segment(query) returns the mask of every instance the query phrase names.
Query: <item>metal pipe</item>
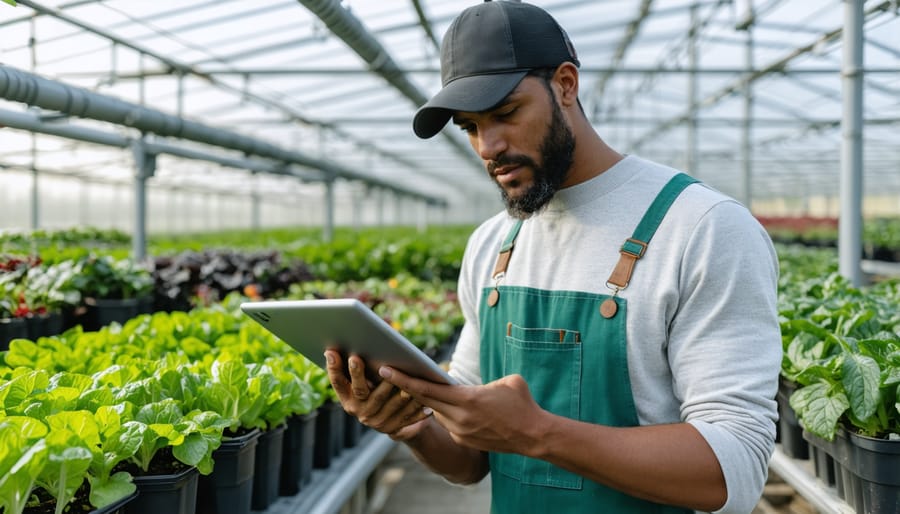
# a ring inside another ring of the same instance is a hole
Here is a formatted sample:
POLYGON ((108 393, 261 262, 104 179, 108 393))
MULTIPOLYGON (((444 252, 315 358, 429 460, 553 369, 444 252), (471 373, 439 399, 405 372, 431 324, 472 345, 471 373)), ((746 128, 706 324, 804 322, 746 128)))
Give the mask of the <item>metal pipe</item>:
MULTIPOLYGON (((32 231, 40 228, 40 200, 39 175, 37 161, 37 138, 36 134, 31 134, 31 161, 32 165, 31 204, 31 214, 30 219, 32 231)), ((32 18, 29 24, 30 35, 29 40, 29 47, 31 70, 36 70, 37 64, 36 39, 36 19, 32 18)))
POLYGON ((862 240, 863 141, 863 75, 862 71, 864 43, 864 25, 863 0, 844 0, 844 16, 842 77, 843 107, 840 192, 841 204, 839 220, 839 272, 849 280, 854 287, 862 285, 862 273, 860 265, 862 240))
MULTIPOLYGON (((12 128, 53 135, 79 141, 120 148, 129 148, 132 139, 115 133, 63 123, 48 123, 41 120, 39 115, 31 113, 22 113, 0 109, 0 124, 12 128)), ((167 154, 187 159, 207 161, 231 168, 254 170, 268 173, 294 176, 304 181, 314 182, 325 180, 325 174, 288 167, 279 162, 272 162, 247 158, 234 158, 179 146, 163 141, 144 141, 145 150, 153 154, 167 154)))
POLYGON ((334 237, 334 222, 335 202, 334 181, 330 180, 325 182, 324 203, 325 210, 324 215, 325 222, 323 228, 323 240, 326 244, 332 242, 334 237))
MULTIPOLYGON (((691 72, 688 76, 688 85, 687 89, 688 99, 688 117, 686 151, 686 162, 685 171, 692 176, 698 178, 696 159, 698 150, 697 145, 697 90, 697 74, 691 72)), ((696 2, 690 8, 690 24, 687 47, 687 51, 690 69, 696 69, 698 57, 697 45, 698 27, 698 8, 696 2)))
POLYGON ((336 163, 316 158, 294 151, 289 151, 269 143, 233 132, 215 128, 118 99, 43 78, 31 73, 0 64, 0 97, 77 117, 89 118, 135 128, 142 132, 185 139, 255 155, 324 171, 328 174, 349 180, 358 180, 395 191, 401 194, 430 202, 443 203, 443 200, 417 191, 366 176, 362 173, 350 170, 336 163))
MULTIPOLYGON (((745 84, 744 93, 742 137, 742 186, 741 190, 742 202, 748 210, 752 210, 752 173, 753 169, 752 156, 753 97, 753 81, 747 80, 745 84)), ((749 5, 748 19, 752 20, 745 27, 746 34, 745 61, 748 71, 748 79, 754 64, 754 50, 753 25, 752 21, 754 19, 752 0, 749 5)))
MULTIPOLYGON (((661 66, 625 66, 621 67, 603 66, 583 66, 578 69, 580 75, 603 74, 630 75, 660 74, 677 75, 696 73, 707 75, 744 75, 749 72, 753 74, 764 74, 776 71, 768 68, 759 68, 748 70, 743 67, 700 67, 694 68, 686 67, 672 68, 661 66)), ((371 75, 372 71, 364 68, 332 67, 291 67, 259 68, 243 67, 239 69, 219 68, 204 69, 203 75, 212 77, 221 76, 292 76, 315 75, 334 76, 371 75)), ((833 67, 809 67, 807 68, 783 68, 784 73, 794 75, 838 75, 841 69, 833 67)), ((142 78, 165 76, 171 76, 172 72, 166 68, 140 71, 133 73, 121 73, 116 76, 116 81, 136 80, 142 78)), ((83 70, 58 73, 58 77, 79 79, 104 77, 109 75, 109 70, 83 70)), ((423 66, 400 68, 399 71, 405 74, 440 74, 440 68, 423 66)), ((865 69, 866 75, 887 74, 897 74, 896 67, 873 67, 865 69)))
POLYGON ((142 140, 134 140, 131 146, 135 163, 134 186, 135 212, 134 227, 132 238, 132 256, 137 262, 142 262, 147 256, 146 220, 147 208, 147 180, 154 175, 156 168, 156 156, 147 152, 142 140))
MULTIPOLYGON (((637 36, 644 21, 648 18, 654 0, 642 0, 641 6, 638 9, 638 14, 628 25, 625 31, 625 35, 619 43, 616 50, 611 64, 598 80, 593 89, 593 96, 601 100, 605 92, 607 83, 614 73, 619 73, 619 66, 623 60, 627 51, 637 36)), ((584 73, 583 69, 579 69, 579 73, 584 73)))

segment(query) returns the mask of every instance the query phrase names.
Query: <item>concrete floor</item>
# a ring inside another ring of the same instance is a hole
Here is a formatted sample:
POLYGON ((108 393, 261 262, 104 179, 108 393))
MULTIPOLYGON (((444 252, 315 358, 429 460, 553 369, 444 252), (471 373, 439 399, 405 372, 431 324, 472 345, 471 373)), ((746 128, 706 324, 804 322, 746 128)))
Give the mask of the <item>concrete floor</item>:
MULTIPOLYGON (((490 484, 489 477, 480 483, 472 486, 457 486, 450 484, 426 469, 415 460, 405 445, 400 444, 388 454, 383 464, 381 483, 384 497, 369 511, 374 514, 488 514, 490 509, 490 484)), ((770 473, 770 479, 763 498, 752 514, 814 514, 818 512, 776 475, 770 473)))
POLYGON ((487 514, 490 509, 490 486, 489 478, 474 486, 457 486, 450 484, 426 469, 415 460, 405 445, 400 444, 387 457, 384 463, 384 474, 383 481, 391 484, 387 498, 377 514, 487 514))

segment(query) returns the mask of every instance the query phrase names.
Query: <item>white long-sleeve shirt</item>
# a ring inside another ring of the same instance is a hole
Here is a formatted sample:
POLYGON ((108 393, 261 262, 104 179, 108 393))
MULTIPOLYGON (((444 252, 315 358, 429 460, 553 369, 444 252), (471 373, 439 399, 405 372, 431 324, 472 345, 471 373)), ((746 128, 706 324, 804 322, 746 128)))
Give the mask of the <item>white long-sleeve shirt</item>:
MULTIPOLYGON (((782 351, 776 304, 778 263, 770 238, 745 207, 728 197, 703 185, 692 185, 682 192, 660 225, 643 257, 635 265, 631 283, 618 294, 627 301, 628 368, 638 420, 642 425, 690 422, 703 436, 717 456, 726 481, 728 498, 720 513, 751 513, 761 494, 774 444, 776 413, 775 397, 782 351)), ((619 258, 619 248, 630 235, 661 188, 677 171, 630 155, 605 172, 589 181, 559 191, 545 208, 522 225, 503 284, 551 290, 572 290, 611 295, 605 283, 619 258)), ((459 283, 459 298, 466 322, 451 361, 451 375, 464 384, 480 384, 478 312, 482 289, 494 285, 491 277, 499 249, 513 221, 504 211, 485 222, 471 236, 464 256, 459 283)))

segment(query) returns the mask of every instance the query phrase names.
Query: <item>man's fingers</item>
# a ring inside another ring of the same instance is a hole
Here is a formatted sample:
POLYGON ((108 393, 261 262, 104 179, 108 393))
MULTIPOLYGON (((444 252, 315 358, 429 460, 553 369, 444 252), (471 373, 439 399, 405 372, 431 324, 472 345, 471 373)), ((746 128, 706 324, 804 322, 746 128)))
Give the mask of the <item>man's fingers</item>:
POLYGON ((333 388, 341 401, 343 403, 348 396, 351 385, 350 381, 344 373, 341 359, 339 353, 332 351, 325 351, 326 363, 326 371, 333 388))
POLYGON ((351 355, 348 359, 348 366, 351 379, 352 393, 355 398, 361 400, 368 400, 370 393, 369 381, 366 379, 364 371, 364 365, 361 359, 355 355, 351 355))
POLYGON ((441 384, 414 378, 387 366, 382 366, 379 370, 379 374, 385 382, 389 382, 401 390, 406 392, 422 404, 436 408, 460 403, 459 396, 463 388, 441 384))
POLYGON ((397 431, 404 427, 423 419, 431 410, 414 400, 411 395, 402 391, 397 391, 377 414, 371 418, 366 420, 370 426, 378 430, 389 434, 397 431))

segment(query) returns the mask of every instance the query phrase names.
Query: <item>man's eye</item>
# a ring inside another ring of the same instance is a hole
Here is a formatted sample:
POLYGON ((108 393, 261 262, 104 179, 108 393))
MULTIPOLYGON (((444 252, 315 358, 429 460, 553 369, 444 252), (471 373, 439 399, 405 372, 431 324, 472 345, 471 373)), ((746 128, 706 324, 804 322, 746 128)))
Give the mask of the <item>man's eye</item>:
POLYGON ((496 113, 496 117, 502 119, 507 118, 511 116, 515 113, 517 109, 516 108, 513 108, 501 111, 500 111, 496 113))
POLYGON ((475 128, 474 124, 461 124, 463 125, 459 125, 460 130, 461 130, 467 134, 471 134, 475 132, 475 128))

